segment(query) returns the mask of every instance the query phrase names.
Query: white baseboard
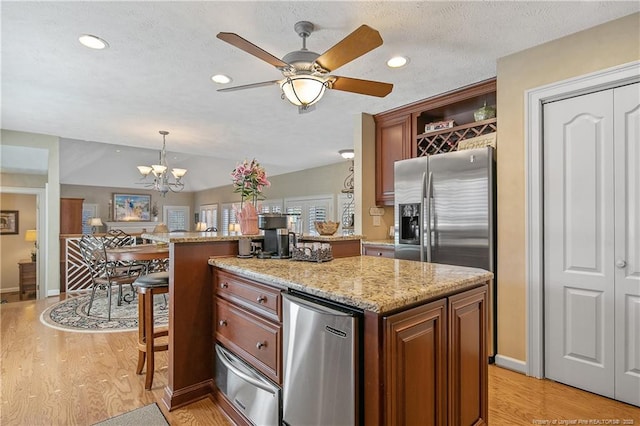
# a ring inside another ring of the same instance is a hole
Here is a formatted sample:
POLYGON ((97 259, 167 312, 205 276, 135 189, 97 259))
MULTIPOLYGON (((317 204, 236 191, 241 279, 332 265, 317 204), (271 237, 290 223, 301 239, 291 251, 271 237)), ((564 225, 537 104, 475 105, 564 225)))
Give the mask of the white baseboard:
POLYGON ((495 364, 500 367, 506 368, 527 375, 527 365, 525 361, 518 360, 513 358, 497 354, 495 357, 495 364))
POLYGON ((55 296, 59 296, 60 295, 60 291, 59 289, 57 290, 48 290, 47 293, 47 297, 55 296))
POLYGON ((19 287, 12 287, 10 288, 6 288, 0 289, 0 294, 5 293, 18 292, 20 291, 19 287))

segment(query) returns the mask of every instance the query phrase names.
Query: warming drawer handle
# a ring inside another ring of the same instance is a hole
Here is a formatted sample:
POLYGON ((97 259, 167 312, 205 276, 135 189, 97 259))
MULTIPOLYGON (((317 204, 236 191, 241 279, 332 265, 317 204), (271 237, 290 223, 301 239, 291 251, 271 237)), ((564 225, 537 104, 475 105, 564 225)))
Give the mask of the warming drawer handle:
POLYGON ((233 365, 231 360, 227 356, 217 345, 216 348, 216 352, 218 353, 220 361, 224 364, 226 368, 233 372, 236 375, 247 382, 275 396, 276 391, 264 383, 254 378, 243 372, 233 365))

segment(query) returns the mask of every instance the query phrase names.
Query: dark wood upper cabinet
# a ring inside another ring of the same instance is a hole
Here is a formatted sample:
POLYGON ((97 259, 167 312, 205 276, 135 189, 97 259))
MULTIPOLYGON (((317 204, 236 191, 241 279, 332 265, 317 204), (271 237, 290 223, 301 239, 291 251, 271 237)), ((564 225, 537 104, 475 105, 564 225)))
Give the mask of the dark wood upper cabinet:
POLYGON ((398 160, 447 152, 456 150, 460 141, 497 132, 497 117, 475 122, 474 112, 485 105, 489 107, 496 107, 496 79, 492 78, 475 84, 375 115, 376 131, 376 201, 377 205, 394 205, 394 163, 398 160), (453 119, 454 127, 425 132, 426 124, 453 119))
POLYGON ((380 205, 393 205, 394 197, 394 161, 411 158, 411 117, 408 113, 404 115, 387 117, 376 120, 376 202, 380 205))

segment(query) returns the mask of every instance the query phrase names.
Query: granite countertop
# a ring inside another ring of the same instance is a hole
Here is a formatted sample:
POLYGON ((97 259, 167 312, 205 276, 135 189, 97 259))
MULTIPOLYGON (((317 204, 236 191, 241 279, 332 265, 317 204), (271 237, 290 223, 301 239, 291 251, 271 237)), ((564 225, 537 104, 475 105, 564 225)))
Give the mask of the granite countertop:
POLYGON ((379 245, 391 246, 395 246, 395 240, 389 239, 382 239, 380 240, 364 240, 363 239, 362 244, 379 245))
POLYGON ((309 235, 304 235, 298 239, 301 241, 305 241, 326 242, 340 241, 353 240, 361 240, 365 237, 361 235, 321 235, 317 236, 309 235))
POLYGON ((224 236, 220 235, 216 232, 173 232, 171 233, 143 233, 141 237, 148 240, 159 243, 189 243, 202 242, 225 241, 239 240, 240 236, 224 236))
POLYGON ((481 269, 367 256, 352 256, 333 260, 329 262, 319 263, 272 259, 210 258, 209 264, 228 271, 282 288, 290 288, 365 310, 381 314, 466 289, 487 281, 493 277, 492 273, 481 269))

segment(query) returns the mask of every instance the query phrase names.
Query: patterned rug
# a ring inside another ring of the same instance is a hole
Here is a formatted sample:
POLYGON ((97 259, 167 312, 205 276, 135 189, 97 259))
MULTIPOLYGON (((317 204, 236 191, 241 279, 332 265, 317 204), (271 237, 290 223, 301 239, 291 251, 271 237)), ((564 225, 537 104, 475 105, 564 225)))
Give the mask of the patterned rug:
MULTIPOLYGON (((95 296, 90 315, 86 314, 90 299, 90 293, 79 294, 69 296, 64 300, 49 307, 41 314, 40 319, 43 324, 59 330, 77 332, 118 332, 138 330, 138 304, 137 297, 130 303, 123 302, 121 306, 117 306, 115 288, 112 298, 111 321, 108 321, 106 292, 98 290, 95 296)), ((164 295, 156 295, 154 299, 154 314, 156 326, 168 325, 168 309, 163 296, 166 296, 168 302, 168 294, 164 295)))

